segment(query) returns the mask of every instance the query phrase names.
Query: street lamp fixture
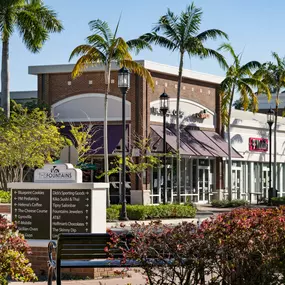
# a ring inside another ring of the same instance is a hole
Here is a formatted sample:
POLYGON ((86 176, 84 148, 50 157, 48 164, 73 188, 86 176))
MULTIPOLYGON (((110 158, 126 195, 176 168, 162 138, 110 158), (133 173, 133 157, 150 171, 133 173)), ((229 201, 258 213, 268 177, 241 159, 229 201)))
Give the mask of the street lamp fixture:
POLYGON ((273 190, 271 186, 272 182, 272 170, 271 172, 272 166, 272 127, 274 120, 275 115, 274 111, 270 108, 267 113, 267 121, 269 128, 269 189, 268 193, 269 203, 271 202, 271 199, 273 195, 273 190))
POLYGON ((163 204, 166 204, 167 196, 167 176, 166 157, 166 115, 169 109, 169 97, 164 91, 160 96, 160 111, 162 112, 163 116, 163 156, 164 168, 164 172, 163 179, 164 177, 163 186, 163 204))
POLYGON ((122 144, 122 164, 121 191, 122 195, 121 199, 122 205, 120 216, 120 220, 124 220, 126 221, 128 220, 126 208, 126 202, 127 204, 126 197, 126 145, 125 147, 126 141, 126 116, 125 112, 126 94, 130 87, 130 73, 128 69, 124 67, 122 67, 118 72, 118 86, 121 91, 122 95, 122 119, 123 123, 122 144))

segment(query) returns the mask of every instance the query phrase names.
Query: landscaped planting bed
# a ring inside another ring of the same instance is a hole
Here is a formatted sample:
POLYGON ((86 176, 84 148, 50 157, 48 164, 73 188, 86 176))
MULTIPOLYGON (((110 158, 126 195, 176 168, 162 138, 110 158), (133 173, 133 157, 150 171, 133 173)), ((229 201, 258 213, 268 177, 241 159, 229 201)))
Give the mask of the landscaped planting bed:
MULTIPOLYGON (((127 215, 130 220, 142 220, 155 219, 178 218, 194 218, 196 214, 196 209, 193 205, 187 204, 183 205, 173 204, 169 204, 165 205, 127 205, 127 215)), ((107 221, 114 221, 118 220, 120 215, 121 205, 113 205, 107 209, 107 221)))

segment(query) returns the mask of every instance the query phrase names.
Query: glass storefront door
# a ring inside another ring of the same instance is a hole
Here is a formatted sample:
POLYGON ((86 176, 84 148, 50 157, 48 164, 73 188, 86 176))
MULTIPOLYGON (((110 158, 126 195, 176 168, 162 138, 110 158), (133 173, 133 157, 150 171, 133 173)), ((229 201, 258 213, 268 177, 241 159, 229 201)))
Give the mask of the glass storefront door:
POLYGON ((208 203, 210 199, 210 170, 209 166, 198 166, 198 188, 199 198, 199 202, 204 203, 208 203))
POLYGON ((241 187, 242 183, 241 170, 240 168, 233 168, 232 171, 232 199, 242 199, 241 194, 241 187))
POLYGON ((262 171, 262 178, 261 185, 262 193, 262 197, 266 198, 266 199, 268 198, 269 184, 269 167, 264 165, 263 164, 262 171))
MULTIPOLYGON (((181 203, 189 202, 209 203, 215 189, 214 185, 215 177, 215 160, 192 158, 181 158, 181 165, 180 179, 181 183, 181 203)), ((151 175, 151 204, 160 204, 163 200, 162 190, 164 189, 164 168, 161 166, 152 170, 151 175)), ((177 185, 176 162, 175 158, 167 158, 167 202, 172 203, 177 201, 177 185)))

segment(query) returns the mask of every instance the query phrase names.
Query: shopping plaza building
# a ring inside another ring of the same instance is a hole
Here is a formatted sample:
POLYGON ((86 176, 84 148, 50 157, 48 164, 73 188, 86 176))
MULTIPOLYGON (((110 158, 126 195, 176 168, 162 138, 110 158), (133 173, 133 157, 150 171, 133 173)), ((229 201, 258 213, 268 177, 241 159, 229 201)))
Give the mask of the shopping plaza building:
MULTIPOLYGON (((221 119, 220 99, 218 93, 219 85, 223 79, 222 77, 196 72, 184 69, 181 90, 180 117, 180 124, 181 184, 181 196, 183 202, 190 201, 201 203, 207 203, 213 198, 226 198, 227 194, 227 133, 224 134, 221 119)), ((73 80, 71 74, 74 64, 62 65, 36 66, 29 67, 29 73, 36 76, 38 81, 38 100, 51 106, 52 113, 56 120, 65 124, 78 123, 91 124, 99 130, 95 132, 93 147, 95 151, 89 162, 94 167, 84 170, 84 180, 94 182, 99 181, 98 175, 103 172, 103 129, 105 85, 104 80, 104 67, 100 66, 90 68, 79 77, 73 80)), ((167 123, 166 137, 167 147, 167 153, 174 154, 167 157, 167 202, 173 202, 177 199, 176 146, 176 136, 175 123, 178 68, 148 61, 138 61, 151 72, 155 86, 154 91, 145 80, 135 74, 131 74, 131 85, 127 94, 126 111, 127 127, 125 131, 127 135, 126 152, 130 151, 134 137, 149 138, 151 147, 151 154, 156 155, 162 154, 163 134, 162 117, 159 98, 162 93, 166 92, 170 98, 169 110, 166 117, 167 123)), ((266 127, 266 115, 260 114, 255 115, 242 111, 235 111, 233 114, 231 139, 233 144, 232 156, 233 164, 233 179, 234 197, 256 200, 259 192, 266 194, 266 187, 268 187, 268 150, 266 146, 261 151, 251 145, 253 139, 268 141, 268 127, 266 127)), ((126 186, 129 203, 147 203, 156 204, 162 202, 163 172, 161 167, 147 169, 143 175, 128 175, 126 186)), ((113 158, 120 153, 122 144, 122 95, 117 85, 118 66, 113 65, 111 75, 111 85, 108 100, 108 150, 111 164, 113 158)), ((278 185, 281 190, 285 176, 284 158, 285 130, 281 126, 285 119, 280 119, 281 123, 278 129, 278 146, 278 185)), ((119 203, 120 189, 119 174, 110 175, 111 203, 119 203)))

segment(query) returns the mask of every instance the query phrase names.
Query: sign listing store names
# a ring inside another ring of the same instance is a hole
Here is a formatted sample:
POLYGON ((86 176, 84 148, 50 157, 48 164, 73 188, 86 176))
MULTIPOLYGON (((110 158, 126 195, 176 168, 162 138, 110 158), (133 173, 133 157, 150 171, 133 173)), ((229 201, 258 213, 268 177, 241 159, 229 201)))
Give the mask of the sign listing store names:
POLYGON ((52 239, 56 239, 59 233, 82 233, 91 232, 91 209, 90 205, 91 199, 91 190, 80 190, 82 189, 73 190, 53 189, 52 192, 52 239))
POLYGON ((50 233, 50 191, 29 189, 18 190, 14 189, 12 192, 12 199, 13 203, 12 210, 12 220, 16 222, 18 226, 19 231, 24 234, 26 239, 45 239, 49 237, 50 233))
POLYGON ((91 190, 76 189, 65 190, 67 189, 39 190, 27 189, 19 190, 13 189, 12 192, 13 205, 12 210, 12 220, 17 223, 19 231, 24 234, 26 239, 56 239, 59 233, 82 233, 91 232, 91 190))

